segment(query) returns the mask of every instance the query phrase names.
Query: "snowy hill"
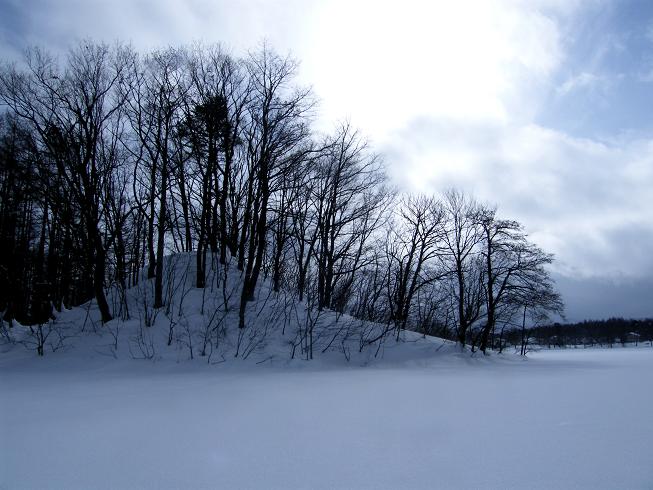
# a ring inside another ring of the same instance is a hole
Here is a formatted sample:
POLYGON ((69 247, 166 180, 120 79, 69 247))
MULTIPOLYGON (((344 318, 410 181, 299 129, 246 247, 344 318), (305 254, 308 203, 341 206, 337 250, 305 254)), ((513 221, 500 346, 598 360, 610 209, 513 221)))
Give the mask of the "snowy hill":
POLYGON ((56 318, 41 328, 16 325, 11 329, 5 329, 2 348, 5 358, 25 359, 34 357, 39 343, 43 344, 45 357, 57 357, 61 363, 107 358, 121 360, 150 360, 160 362, 204 362, 212 365, 230 363, 287 365, 298 361, 312 359, 320 365, 387 363, 427 363, 445 354, 467 358, 470 353, 452 342, 407 331, 400 332, 399 341, 389 326, 363 321, 327 310, 319 311, 307 301, 299 302, 291 293, 272 291, 268 281, 262 281, 254 301, 250 302, 247 313, 247 328, 238 329, 238 301, 242 284, 240 271, 233 267, 222 267, 214 260, 207 274, 207 287, 200 289, 195 287, 195 254, 176 254, 167 257, 165 262, 164 307, 153 309, 153 279, 147 279, 144 274, 137 285, 121 294, 116 288, 110 291, 109 297, 115 319, 103 325, 97 308, 93 301, 79 307, 54 313, 56 318))

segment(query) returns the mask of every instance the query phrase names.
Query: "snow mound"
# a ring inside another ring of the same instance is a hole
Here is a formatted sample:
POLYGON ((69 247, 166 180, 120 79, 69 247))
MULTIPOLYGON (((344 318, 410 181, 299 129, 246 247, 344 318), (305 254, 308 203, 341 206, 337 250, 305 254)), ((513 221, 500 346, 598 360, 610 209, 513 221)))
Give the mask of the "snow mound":
POLYGON ((388 365, 407 364, 425 367, 444 355, 457 357, 463 362, 469 362, 470 352, 446 340, 403 330, 398 337, 390 326, 364 321, 328 310, 319 310, 308 301, 299 302, 294 294, 284 290, 274 292, 265 278, 258 287, 256 297, 249 304, 246 316, 246 328, 238 329, 238 307, 242 285, 241 272, 234 267, 220 265, 214 258, 208 268, 205 288, 196 288, 195 254, 187 253, 167 256, 164 265, 164 307, 154 309, 154 281, 142 275, 137 285, 125 291, 113 288, 108 295, 114 316, 113 320, 103 325, 95 302, 91 301, 81 306, 55 313, 55 318, 43 327, 14 325, 13 329, 4 329, 2 348, 6 360, 32 359, 39 343, 43 345, 46 358, 55 357, 59 363, 98 362, 115 359, 181 363, 191 361, 212 364, 263 364, 283 366, 313 359, 313 366, 364 365, 388 365))

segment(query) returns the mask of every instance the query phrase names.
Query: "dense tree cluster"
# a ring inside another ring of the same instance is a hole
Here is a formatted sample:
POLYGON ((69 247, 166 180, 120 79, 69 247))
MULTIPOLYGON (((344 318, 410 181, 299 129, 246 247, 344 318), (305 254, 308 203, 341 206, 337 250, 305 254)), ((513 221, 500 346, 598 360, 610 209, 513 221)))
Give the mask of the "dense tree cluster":
POLYGON ((382 335, 399 334, 404 328, 443 336, 486 351, 499 331, 563 308, 546 268, 553 258, 528 241, 521 224, 498 217, 496 210, 454 190, 440 197, 399 195, 388 186, 380 157, 372 152, 359 132, 346 122, 326 136, 311 129, 316 106, 310 90, 296 85, 297 63, 264 46, 240 59, 215 46, 169 48, 141 54, 126 46, 87 42, 71 50, 63 62, 38 48, 29 51, 23 65, 3 67, 0 73, 0 98, 6 108, 0 129, 0 306, 4 319, 37 324, 49 316, 44 299, 58 309, 96 299, 104 323, 119 315, 128 315, 126 302, 110 304, 106 291, 118 292, 117 298, 146 278, 154 281, 154 308, 164 307, 164 256, 176 252, 195 252, 194 286, 208 288, 207 259, 239 271, 242 283, 237 304, 240 330, 248 327, 248 307, 265 277, 275 292, 285 291, 319 311, 327 309, 386 325, 382 335))

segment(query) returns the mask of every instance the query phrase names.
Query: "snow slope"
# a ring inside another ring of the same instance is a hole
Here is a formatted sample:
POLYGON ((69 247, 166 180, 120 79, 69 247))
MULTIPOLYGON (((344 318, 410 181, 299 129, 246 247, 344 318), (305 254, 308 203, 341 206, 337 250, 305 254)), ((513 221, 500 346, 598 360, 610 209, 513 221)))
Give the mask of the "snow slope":
MULTIPOLYGON (((365 364, 384 358, 386 362, 396 360, 431 358, 433 351, 459 352, 455 345, 436 338, 425 338, 409 332, 403 334, 404 346, 397 346, 393 334, 380 335, 388 326, 363 321, 327 310, 318 311, 314 305, 298 301, 291 291, 273 292, 265 279, 261 280, 254 300, 248 304, 245 329, 238 329, 238 307, 242 287, 241 272, 234 267, 221 267, 214 258, 207 274, 206 288, 196 289, 196 267, 194 254, 178 254, 166 257, 164 264, 164 308, 154 309, 154 281, 143 277, 137 286, 126 291, 124 303, 115 289, 107 294, 115 318, 105 325, 101 324, 99 311, 93 301, 79 307, 56 313, 56 319, 42 329, 48 336, 44 349, 46 357, 57 357, 59 362, 73 365, 103 356, 121 360, 138 359, 179 363, 191 360, 211 364, 220 364, 238 359, 247 363, 285 364, 290 360, 313 358, 328 364, 356 363, 365 364), (308 348, 309 329, 313 340, 313 349, 308 348)), ((29 350, 36 351, 35 331, 17 324, 16 328, 0 330, 0 353, 18 360, 35 356, 29 350), (3 342, 8 335, 13 343, 3 342)))

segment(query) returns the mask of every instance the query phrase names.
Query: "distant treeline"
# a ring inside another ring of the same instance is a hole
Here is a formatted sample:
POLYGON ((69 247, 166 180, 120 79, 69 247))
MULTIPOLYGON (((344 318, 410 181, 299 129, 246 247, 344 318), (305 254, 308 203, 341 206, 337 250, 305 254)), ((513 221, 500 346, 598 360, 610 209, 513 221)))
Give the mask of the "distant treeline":
MULTIPOLYGON (((632 344, 649 343, 653 342, 653 318, 641 319, 610 318, 605 320, 586 320, 581 322, 564 324, 557 323, 550 325, 533 327, 527 331, 528 344, 549 347, 561 347, 582 345, 587 346, 613 346, 617 344, 632 344)), ((522 332, 515 330, 505 335, 507 342, 513 345, 520 345, 522 341, 522 332)))

